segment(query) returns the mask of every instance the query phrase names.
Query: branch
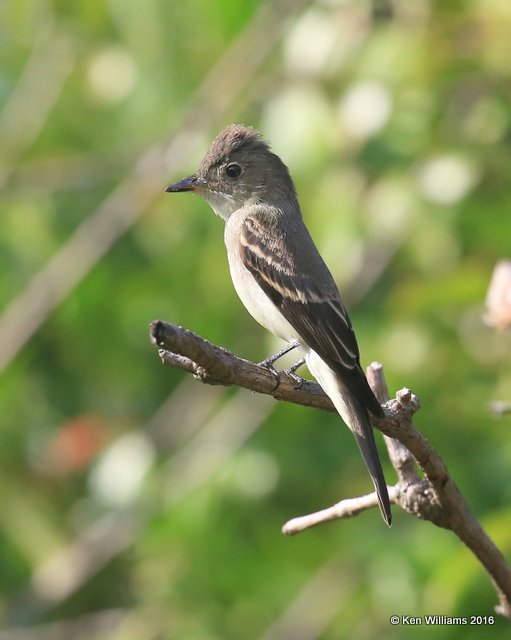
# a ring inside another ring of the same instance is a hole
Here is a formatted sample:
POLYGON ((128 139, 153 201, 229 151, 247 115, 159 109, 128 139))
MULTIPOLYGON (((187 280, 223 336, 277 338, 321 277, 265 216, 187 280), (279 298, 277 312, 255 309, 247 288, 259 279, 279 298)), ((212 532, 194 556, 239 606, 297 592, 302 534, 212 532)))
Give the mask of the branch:
MULTIPOLYGON (((389 399, 382 366, 374 362, 368 369, 368 379, 379 401, 383 404, 385 417, 381 419, 372 419, 373 426, 384 433, 389 456, 398 476, 398 482, 388 490, 391 501, 418 518, 431 521, 437 526, 451 530, 469 548, 489 574, 499 598, 498 613, 511 619, 511 571, 502 554, 486 534, 471 512, 466 501, 449 473, 445 463, 425 437, 412 424, 413 413, 419 409, 419 400, 408 388, 398 391, 395 399, 389 399), (424 473, 420 478, 417 467, 424 473)), ((284 372, 277 372, 236 356, 227 350, 211 343, 187 329, 161 321, 154 321, 150 328, 151 341, 158 347, 163 362, 190 372, 201 381, 212 384, 237 385, 258 393, 268 394, 276 399, 334 412, 332 404, 319 385, 284 372)), ((344 500, 329 508, 309 515, 292 519, 282 527, 285 533, 294 534, 323 522, 356 515, 377 505, 375 493, 360 497, 344 500)))

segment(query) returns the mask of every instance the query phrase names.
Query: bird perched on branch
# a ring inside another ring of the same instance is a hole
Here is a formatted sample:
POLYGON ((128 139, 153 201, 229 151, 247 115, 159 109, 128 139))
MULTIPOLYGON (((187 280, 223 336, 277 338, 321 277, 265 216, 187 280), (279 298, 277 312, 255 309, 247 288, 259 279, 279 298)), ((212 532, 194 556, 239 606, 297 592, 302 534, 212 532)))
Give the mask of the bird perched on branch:
POLYGON ((256 130, 240 125, 230 125, 212 142, 196 173, 167 187, 166 192, 193 192, 201 196, 225 222, 224 237, 232 280, 239 297, 251 315, 264 327, 302 352, 308 367, 354 435, 372 479, 383 519, 390 527, 391 517, 390 502, 369 416, 383 417, 383 411, 372 391, 360 366, 358 345, 348 314, 332 276, 316 247, 303 221, 294 185, 287 167, 256 130))

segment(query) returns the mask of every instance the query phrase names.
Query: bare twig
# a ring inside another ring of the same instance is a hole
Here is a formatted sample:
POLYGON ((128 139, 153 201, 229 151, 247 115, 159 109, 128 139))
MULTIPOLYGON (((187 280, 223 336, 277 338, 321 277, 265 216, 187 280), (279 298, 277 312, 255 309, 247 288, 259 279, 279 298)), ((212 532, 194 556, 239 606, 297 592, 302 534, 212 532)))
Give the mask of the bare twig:
MULTIPOLYGON (((295 517, 284 524, 282 528, 282 532, 288 535, 294 535, 304 530, 320 524, 334 520, 358 515, 364 511, 378 506, 377 494, 373 493, 353 498, 344 499, 328 508, 303 516, 295 517)), ((389 497, 392 503, 397 503, 397 487, 389 487, 389 497)))
MULTIPOLYGON (((442 459, 424 436, 412 426, 412 415, 419 407, 418 399, 409 389, 403 389, 384 403, 385 419, 373 419, 373 426, 385 434, 390 457, 398 475, 398 482, 390 490, 391 500, 408 512, 421 519, 429 520, 438 526, 453 531, 478 559, 492 579, 499 598, 498 613, 511 618, 511 570, 501 553, 487 535, 473 515, 442 459), (421 478, 415 468, 415 462, 425 475, 421 478)), ((187 329, 161 321, 151 323, 151 339, 158 348, 163 361, 191 372, 203 382, 228 385, 234 384, 278 399, 330 411, 334 410, 331 403, 317 384, 305 380, 297 385, 296 379, 283 372, 278 374, 237 356, 222 348, 212 344, 187 329)), ((374 494, 342 501, 328 509, 289 521, 284 528, 285 533, 293 534, 320 523, 357 514, 378 504, 374 494)), ((380 401, 384 400, 388 395, 381 365, 373 362, 368 371, 368 377, 380 401)))
MULTIPOLYGON (((419 480, 414 459, 409 450, 397 439, 384 435, 384 438, 392 465, 397 473, 399 482, 404 486, 413 484, 419 480)), ((380 404, 386 403, 390 398, 383 372, 383 368, 381 364, 377 362, 373 362, 367 369, 367 377, 370 385, 380 404)), ((409 395, 406 390, 401 390, 395 395, 401 404, 407 403, 409 395)))
POLYGON ((317 383, 304 380, 298 385, 295 377, 284 372, 277 373, 272 370, 236 356, 224 348, 216 346, 187 329, 161 321, 156 321, 151 324, 151 338, 154 344, 160 347, 159 354, 165 364, 171 364, 192 373, 199 379, 210 384, 237 385, 262 394, 272 395, 275 399, 288 401, 334 412, 335 410, 330 400, 317 383))

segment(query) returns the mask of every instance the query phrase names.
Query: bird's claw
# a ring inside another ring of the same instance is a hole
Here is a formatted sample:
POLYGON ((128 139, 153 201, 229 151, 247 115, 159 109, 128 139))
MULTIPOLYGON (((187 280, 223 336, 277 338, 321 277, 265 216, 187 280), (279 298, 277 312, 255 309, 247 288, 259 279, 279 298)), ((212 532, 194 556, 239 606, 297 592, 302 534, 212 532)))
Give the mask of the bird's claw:
POLYGON ((294 389, 300 389, 304 382, 304 379, 296 373, 297 369, 298 369, 305 364, 305 358, 301 358, 299 361, 284 370, 284 373, 292 377, 296 384, 294 389))

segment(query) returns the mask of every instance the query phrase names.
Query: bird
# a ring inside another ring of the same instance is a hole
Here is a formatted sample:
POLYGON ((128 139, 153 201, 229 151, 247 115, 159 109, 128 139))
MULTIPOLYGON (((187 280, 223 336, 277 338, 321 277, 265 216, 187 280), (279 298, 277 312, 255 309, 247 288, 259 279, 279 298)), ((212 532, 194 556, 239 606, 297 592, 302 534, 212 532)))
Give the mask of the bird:
POLYGON ((384 412, 370 387, 360 364, 359 348, 352 324, 334 279, 318 250, 303 220, 296 190, 288 168, 257 129, 239 124, 231 124, 218 134, 211 144, 195 173, 166 187, 167 193, 192 192, 202 197, 225 223, 224 238, 231 277, 237 294, 252 317, 269 331, 289 344, 288 349, 298 346, 311 373, 331 400, 339 415, 352 432, 373 482, 381 515, 387 525, 391 527, 392 517, 389 496, 369 416, 384 418, 384 412))

